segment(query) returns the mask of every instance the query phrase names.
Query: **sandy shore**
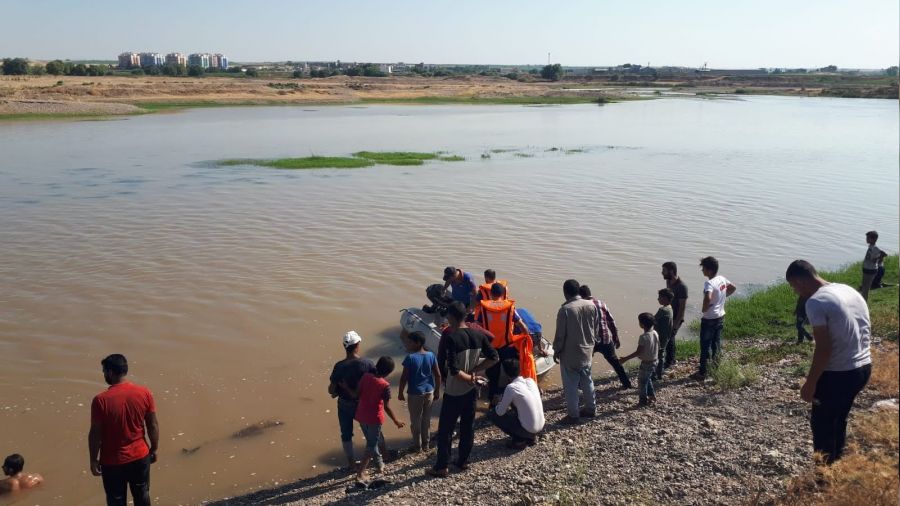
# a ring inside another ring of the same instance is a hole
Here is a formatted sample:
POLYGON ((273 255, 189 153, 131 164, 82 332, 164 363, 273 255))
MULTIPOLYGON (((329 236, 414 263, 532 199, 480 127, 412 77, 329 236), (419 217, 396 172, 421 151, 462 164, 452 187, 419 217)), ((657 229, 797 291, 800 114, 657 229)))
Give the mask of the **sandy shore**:
MULTIPOLYGON (((267 104, 271 105, 349 103, 364 101, 410 101, 422 103, 452 102, 517 103, 532 101, 536 103, 571 103, 596 101, 599 97, 614 100, 655 96, 657 92, 669 96, 700 96, 711 98, 719 94, 762 94, 820 96, 845 96, 847 88, 788 78, 762 80, 722 77, 711 79, 690 78, 619 82, 591 79, 568 79, 557 82, 511 80, 503 77, 463 76, 431 78, 408 76, 377 78, 337 76, 321 79, 214 77, 115 76, 93 77, 59 76, 0 76, 0 116, 53 114, 58 115, 134 114, 137 106, 152 111, 162 108, 220 105, 240 105, 267 104)), ((854 83, 852 91, 856 96, 896 97, 896 86, 886 90, 882 83, 854 83)))
MULTIPOLYGON (((391 483, 377 490, 355 492, 346 489, 355 482, 350 473, 335 471, 275 488, 210 503, 218 506, 259 504, 286 505, 352 504, 403 505, 432 504, 483 504, 489 501, 497 505, 584 504, 773 504, 784 499, 788 478, 812 467, 811 438, 807 416, 808 406, 799 397, 800 378, 790 372, 800 359, 794 355, 762 369, 757 383, 737 390, 723 391, 708 383, 703 385, 687 377, 696 370, 696 361, 681 362, 660 384, 657 407, 635 410, 636 390, 620 391, 614 378, 606 377, 597 384, 598 416, 574 427, 560 424, 565 408, 559 391, 545 393, 546 429, 538 445, 518 452, 505 447, 506 437, 479 417, 471 469, 442 480, 424 477, 423 472, 435 460, 432 455, 407 454, 388 464, 383 477, 391 483)), ((856 414, 865 411, 881 398, 871 387, 858 398, 856 414)), ((725 342, 726 354, 747 346, 760 347, 760 342, 725 342)))

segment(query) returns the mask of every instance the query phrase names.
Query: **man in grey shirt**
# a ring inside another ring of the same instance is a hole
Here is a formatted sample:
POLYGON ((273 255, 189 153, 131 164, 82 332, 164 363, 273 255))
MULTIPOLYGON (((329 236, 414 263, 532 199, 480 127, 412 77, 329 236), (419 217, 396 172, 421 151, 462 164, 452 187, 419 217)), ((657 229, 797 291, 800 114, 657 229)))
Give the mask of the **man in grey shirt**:
POLYGON ((800 393, 803 400, 812 403, 810 422, 813 435, 814 452, 823 454, 826 462, 830 463, 841 457, 845 445, 847 418, 857 395, 866 385, 871 374, 870 335, 870 319, 867 305, 860 294, 849 286, 824 280, 810 263, 803 260, 796 260, 789 265, 785 276, 788 283, 799 296, 807 297, 806 312, 813 329, 815 348, 809 372, 800 393))
POLYGON ((579 295, 580 284, 574 278, 564 281, 563 290, 566 300, 559 309, 557 316, 555 338, 553 343, 554 359, 560 366, 568 415, 564 422, 569 423, 578 422, 581 416, 594 418, 596 408, 593 382, 591 375, 592 354, 599 322, 599 313, 592 301, 582 299, 579 295), (579 390, 584 407, 579 412, 579 390))

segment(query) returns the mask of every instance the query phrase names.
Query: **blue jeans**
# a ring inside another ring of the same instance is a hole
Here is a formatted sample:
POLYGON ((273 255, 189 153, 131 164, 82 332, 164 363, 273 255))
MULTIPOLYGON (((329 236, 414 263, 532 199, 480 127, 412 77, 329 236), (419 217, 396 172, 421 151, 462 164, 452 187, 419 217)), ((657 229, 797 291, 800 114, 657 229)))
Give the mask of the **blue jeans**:
POLYGON ((721 337, 724 324, 724 317, 715 319, 701 319, 700 338, 700 359, 699 374, 705 376, 707 373, 709 360, 717 361, 721 345, 721 337))
POLYGON ((358 401, 338 398, 337 405, 337 412, 342 442, 348 442, 352 441, 353 433, 354 418, 358 403, 358 401))
POLYGON ((379 449, 379 444, 383 438, 382 431, 382 425, 378 424, 364 424, 360 423, 361 429, 366 441, 366 452, 372 455, 374 461, 377 468, 380 469, 383 467, 383 459, 379 449))
POLYGON ((568 415, 572 418, 580 418, 579 403, 579 391, 584 406, 584 410, 589 413, 594 413, 596 409, 594 387, 591 375, 591 365, 578 369, 570 369, 562 365, 560 367, 568 415))
POLYGON ((655 397, 655 390, 653 384, 653 376, 657 366, 657 362, 641 362, 638 377, 639 398, 644 401, 649 397, 655 397))

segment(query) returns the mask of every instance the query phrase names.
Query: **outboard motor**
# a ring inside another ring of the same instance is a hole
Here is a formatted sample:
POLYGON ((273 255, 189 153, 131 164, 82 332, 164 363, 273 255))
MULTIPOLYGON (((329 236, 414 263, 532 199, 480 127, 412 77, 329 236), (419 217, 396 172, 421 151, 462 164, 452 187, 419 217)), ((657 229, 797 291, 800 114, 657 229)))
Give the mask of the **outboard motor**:
POLYGON ((426 295, 428 299, 432 304, 423 306, 423 311, 430 314, 436 312, 443 317, 446 317, 449 305, 453 303, 453 299, 450 297, 448 292, 442 284, 432 284, 426 288, 426 295))

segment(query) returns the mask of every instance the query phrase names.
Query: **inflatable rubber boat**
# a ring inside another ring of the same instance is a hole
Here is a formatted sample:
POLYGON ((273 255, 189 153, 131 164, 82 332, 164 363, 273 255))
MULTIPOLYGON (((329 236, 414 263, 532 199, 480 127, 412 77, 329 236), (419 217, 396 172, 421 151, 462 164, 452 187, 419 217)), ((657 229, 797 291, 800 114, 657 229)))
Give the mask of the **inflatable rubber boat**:
MULTIPOLYGON (((404 335, 416 331, 423 333, 426 337, 426 348, 433 352, 437 353, 441 335, 441 329, 446 320, 439 311, 428 312, 421 308, 412 307, 401 310, 400 322, 404 335)), ((537 373, 539 377, 547 373, 556 365, 553 359, 553 351, 551 343, 542 336, 542 328, 527 309, 517 308, 518 314, 527 327, 534 341, 535 363, 537 373)))

